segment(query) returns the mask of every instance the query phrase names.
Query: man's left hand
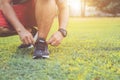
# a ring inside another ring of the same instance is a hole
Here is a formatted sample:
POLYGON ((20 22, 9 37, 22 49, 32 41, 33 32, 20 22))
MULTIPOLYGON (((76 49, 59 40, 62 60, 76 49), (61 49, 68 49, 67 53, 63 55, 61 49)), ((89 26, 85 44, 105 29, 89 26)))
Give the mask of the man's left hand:
POLYGON ((54 33, 47 42, 49 44, 53 46, 58 46, 61 42, 64 37, 63 36, 59 31, 58 31, 54 33))

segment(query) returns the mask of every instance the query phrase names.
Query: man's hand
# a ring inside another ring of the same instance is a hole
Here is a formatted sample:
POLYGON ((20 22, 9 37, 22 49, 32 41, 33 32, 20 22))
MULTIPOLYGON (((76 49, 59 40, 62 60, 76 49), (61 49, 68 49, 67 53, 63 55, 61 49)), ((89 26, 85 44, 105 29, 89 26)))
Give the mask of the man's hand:
POLYGON ((47 42, 49 44, 53 46, 58 46, 61 42, 64 37, 63 36, 58 30, 57 32, 55 32, 47 42))
POLYGON ((21 40, 23 43, 24 44, 34 44, 34 40, 32 34, 27 30, 25 30, 17 33, 19 34, 21 40))
POLYGON ((25 44, 33 44, 34 42, 33 38, 31 34, 28 30, 27 31, 22 23, 21 23, 16 15, 16 14, 11 4, 12 0, 0 0, 0 7, 3 13, 6 18, 11 24, 15 29, 18 34, 19 34, 20 38, 24 45, 25 44))

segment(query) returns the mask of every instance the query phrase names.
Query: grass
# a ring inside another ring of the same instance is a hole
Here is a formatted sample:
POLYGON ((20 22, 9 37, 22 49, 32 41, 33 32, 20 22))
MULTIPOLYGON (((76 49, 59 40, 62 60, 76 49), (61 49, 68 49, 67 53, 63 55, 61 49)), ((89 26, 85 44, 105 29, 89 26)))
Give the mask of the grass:
MULTIPOLYGON (((21 43, 18 36, 7 37, 5 38, 0 38, 0 80, 119 80, 120 78, 120 22, 120 18, 83 18, 85 19, 77 18, 70 18, 70 19, 68 27, 68 35, 63 41, 60 46, 56 47, 49 46, 49 49, 51 53, 50 55, 50 59, 44 59, 34 60, 32 59, 32 55, 33 49, 25 49, 19 50, 18 51, 17 46, 21 43)), ((56 31, 58 24, 56 19, 55 21, 48 37, 50 37, 51 34, 56 31)))

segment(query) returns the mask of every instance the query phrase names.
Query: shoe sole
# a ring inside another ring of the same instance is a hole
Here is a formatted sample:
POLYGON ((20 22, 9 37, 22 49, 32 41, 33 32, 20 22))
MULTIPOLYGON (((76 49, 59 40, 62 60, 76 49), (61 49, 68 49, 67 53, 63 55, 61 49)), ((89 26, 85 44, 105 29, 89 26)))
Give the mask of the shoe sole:
POLYGON ((34 56, 33 55, 33 59, 43 59, 41 58, 45 59, 48 59, 50 57, 46 55, 43 56, 38 56, 40 57, 34 56))
POLYGON ((42 58, 49 58, 49 56, 47 55, 42 55, 42 58))

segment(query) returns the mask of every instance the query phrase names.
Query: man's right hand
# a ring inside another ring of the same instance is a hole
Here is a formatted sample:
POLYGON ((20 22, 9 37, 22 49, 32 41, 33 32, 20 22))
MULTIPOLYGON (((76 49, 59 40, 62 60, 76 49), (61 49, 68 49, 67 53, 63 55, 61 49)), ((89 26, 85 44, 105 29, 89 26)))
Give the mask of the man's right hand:
POLYGON ((24 31, 19 31, 18 33, 20 38, 24 45, 25 44, 34 44, 34 40, 32 34, 27 30, 22 30, 24 31))

